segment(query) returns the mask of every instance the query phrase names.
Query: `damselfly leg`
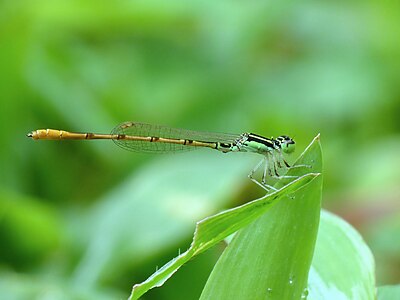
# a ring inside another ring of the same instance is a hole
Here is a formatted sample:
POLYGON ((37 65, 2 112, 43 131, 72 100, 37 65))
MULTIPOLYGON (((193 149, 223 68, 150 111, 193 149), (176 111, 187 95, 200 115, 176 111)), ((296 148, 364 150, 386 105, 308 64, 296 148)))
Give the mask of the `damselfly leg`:
POLYGON ((249 179, 256 184, 268 192, 271 190, 272 190, 276 191, 277 189, 270 185, 266 183, 266 179, 265 181, 267 169, 269 170, 268 165, 268 159, 266 155, 251 171, 248 175, 249 179), (264 168, 262 177, 262 181, 261 182, 254 178, 254 175, 257 171, 264 163, 264 168))
POLYGON ((272 190, 272 191, 276 191, 278 189, 267 182, 268 177, 276 180, 287 179, 295 179, 300 176, 294 175, 286 175, 287 171, 293 168, 297 168, 301 167, 312 168, 308 165, 297 165, 291 166, 285 159, 280 151, 273 153, 266 153, 264 157, 251 171, 248 175, 249 179, 268 192, 272 190), (261 177, 261 181, 256 179, 256 173, 263 165, 261 177))

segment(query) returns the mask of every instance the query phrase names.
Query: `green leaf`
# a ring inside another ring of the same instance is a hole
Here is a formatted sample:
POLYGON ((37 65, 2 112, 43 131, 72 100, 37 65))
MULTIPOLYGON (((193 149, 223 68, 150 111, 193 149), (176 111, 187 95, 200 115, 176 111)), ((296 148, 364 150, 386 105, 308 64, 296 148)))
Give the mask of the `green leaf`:
POLYGON ((33 198, 3 190, 0 190, 0 238, 4 246, 0 248, 0 256, 2 263, 6 262, 15 266, 33 266, 40 262, 46 261, 50 255, 60 247, 61 241, 60 237, 63 233, 62 226, 54 210, 40 199, 33 198))
POLYGON ((41 299, 64 300, 68 299, 91 300, 105 300, 122 299, 123 296, 120 290, 98 287, 91 289, 80 289, 70 284, 70 283, 66 278, 53 273, 51 277, 49 274, 30 274, 27 272, 16 272, 3 268, 0 272, 0 291, 1 299, 15 300, 34 299, 41 299))
MULTIPOLYGON (((152 288, 160 286, 178 270, 182 265, 195 256, 203 252, 223 239, 238 230, 244 227, 261 216, 275 204, 289 195, 297 195, 297 190, 301 189, 313 182, 319 173, 309 173, 298 178, 277 191, 266 196, 248 203, 242 206, 228 210, 207 218, 197 223, 192 244, 188 250, 165 265, 142 283, 134 285, 130 299, 137 299, 147 291, 152 288)), ((320 159, 315 159, 319 155, 314 155, 316 151, 320 153, 318 139, 315 139, 301 157, 300 162, 310 164, 316 161, 320 163, 320 159), (307 152, 313 153, 305 158, 307 152)), ((299 169, 294 168, 290 172, 298 173, 299 169)), ((317 170, 315 167, 312 171, 317 170)))
POLYGON ((309 300, 326 299, 358 299, 362 300, 375 299, 375 285, 374 260, 370 250, 358 232, 343 220, 327 212, 322 212, 321 217, 321 222, 318 235, 316 247, 309 278, 309 300))
POLYGON ((400 299, 400 285, 394 285, 392 286, 384 286, 378 287, 378 295, 377 299, 380 300, 387 300, 400 299))
MULTIPOLYGON (((299 299, 306 292, 308 274, 312 258, 318 230, 322 184, 322 177, 317 177, 308 184, 303 186, 292 193, 285 193, 285 197, 271 210, 264 214, 256 221, 237 233, 217 263, 203 291, 201 299, 299 299)), ((317 138, 310 146, 302 157, 298 160, 297 164, 312 165, 314 171, 320 172, 321 168, 321 149, 317 138)), ((291 169, 288 174, 298 173, 305 170, 291 169)))
POLYGON ((128 269, 139 269, 143 267, 143 263, 161 255, 173 248, 192 235, 196 222, 215 213, 228 205, 228 203, 247 181, 243 178, 249 173, 249 165, 255 164, 254 157, 247 155, 240 157, 233 155, 226 155, 206 149, 184 153, 160 156, 151 163, 147 163, 144 167, 136 170, 110 192, 101 197, 84 218, 85 224, 74 218, 69 221, 74 226, 77 236, 74 241, 79 240, 86 244, 84 248, 85 252, 78 265, 73 275, 74 284, 86 288, 103 282, 109 278, 109 274, 120 274, 128 269), (220 173, 224 173, 223 180, 220 173), (103 238, 107 232, 107 239, 103 238))

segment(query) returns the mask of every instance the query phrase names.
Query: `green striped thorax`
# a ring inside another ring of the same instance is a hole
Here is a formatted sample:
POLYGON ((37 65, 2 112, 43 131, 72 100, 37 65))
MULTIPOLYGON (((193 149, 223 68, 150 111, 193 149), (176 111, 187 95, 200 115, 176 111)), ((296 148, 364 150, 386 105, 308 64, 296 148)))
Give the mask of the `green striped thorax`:
POLYGON ((283 135, 276 138, 267 138, 256 134, 250 133, 243 133, 240 137, 235 143, 229 145, 227 144, 219 144, 219 150, 233 151, 252 152, 263 154, 270 153, 278 150, 288 154, 293 152, 295 149, 295 143, 293 139, 287 136, 283 135), (224 146, 229 146, 224 149, 220 149, 224 146))

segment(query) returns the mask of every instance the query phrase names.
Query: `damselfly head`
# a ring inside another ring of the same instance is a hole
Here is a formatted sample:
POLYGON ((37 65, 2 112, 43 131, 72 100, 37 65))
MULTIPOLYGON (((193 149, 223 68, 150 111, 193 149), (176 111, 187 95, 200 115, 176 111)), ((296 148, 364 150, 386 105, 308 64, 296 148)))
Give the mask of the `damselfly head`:
POLYGON ((277 140, 283 152, 288 153, 292 153, 295 149, 295 143, 293 139, 287 136, 283 135, 276 138, 276 142, 277 140))

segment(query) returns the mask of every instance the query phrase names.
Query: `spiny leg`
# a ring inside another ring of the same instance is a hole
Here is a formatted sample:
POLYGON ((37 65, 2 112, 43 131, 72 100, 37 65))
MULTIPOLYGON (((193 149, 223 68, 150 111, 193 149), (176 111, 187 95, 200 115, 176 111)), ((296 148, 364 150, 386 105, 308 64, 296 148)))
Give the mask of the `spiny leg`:
POLYGON ((269 153, 267 153, 266 158, 266 164, 264 168, 264 171, 262 179, 262 184, 266 184, 266 174, 268 171, 268 175, 271 177, 273 177, 279 176, 277 170, 275 163, 275 162, 272 158, 272 162, 271 159, 271 154, 269 153), (275 174, 275 176, 273 175, 275 174), (273 173, 274 171, 274 174, 273 173))
POLYGON ((280 169, 280 165, 279 160, 276 160, 274 155, 272 155, 272 163, 274 170, 274 174, 276 175, 272 177, 280 177, 279 173, 278 172, 279 167, 280 169))
POLYGON ((262 178, 261 183, 265 185, 266 183, 266 179, 267 173, 268 171, 268 174, 271 178, 272 174, 270 168, 269 169, 270 163, 269 156, 267 155, 264 160, 265 162, 262 178))
POLYGON ((259 168, 265 160, 265 158, 263 158, 251 171, 248 175, 249 178, 252 179, 254 174, 259 168))
POLYGON ((263 158, 251 171, 248 175, 249 179, 264 189, 268 192, 270 191, 262 184, 253 177, 254 174, 266 160, 266 158, 263 158))
POLYGON ((291 166, 290 165, 284 158, 281 152, 279 150, 279 158, 285 165, 288 169, 297 168, 305 167, 306 168, 312 168, 312 166, 303 164, 299 165, 295 165, 291 166))
POLYGON ((288 175, 279 175, 277 171, 276 166, 278 166, 278 168, 282 166, 280 162, 281 161, 283 161, 288 171, 291 167, 290 166, 283 157, 282 153, 280 152, 279 151, 277 156, 274 156, 273 154, 272 158, 274 166, 275 174, 276 175, 271 177, 275 178, 279 180, 280 179, 297 178, 300 176, 288 175))
POLYGON ((290 165, 284 158, 281 151, 278 151, 278 156, 279 156, 277 160, 279 166, 281 166, 280 161, 282 161, 288 170, 289 169, 292 167, 290 165))
POLYGON ((268 165, 267 157, 264 157, 253 169, 248 175, 248 176, 250 179, 252 181, 262 188, 268 192, 271 190, 272 190, 276 191, 277 189, 265 183, 266 169, 267 171, 268 165), (265 163, 265 167, 264 169, 262 182, 260 182, 253 177, 254 173, 258 170, 263 163, 265 163))
POLYGON ((266 183, 267 173, 268 171, 268 175, 271 177, 273 177, 273 175, 271 169, 271 161, 270 154, 269 156, 268 152, 264 159, 265 163, 263 174, 261 182, 261 184, 269 189, 276 191, 277 189, 270 185, 266 183))

